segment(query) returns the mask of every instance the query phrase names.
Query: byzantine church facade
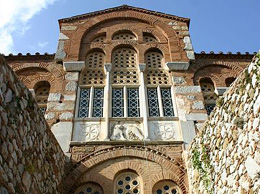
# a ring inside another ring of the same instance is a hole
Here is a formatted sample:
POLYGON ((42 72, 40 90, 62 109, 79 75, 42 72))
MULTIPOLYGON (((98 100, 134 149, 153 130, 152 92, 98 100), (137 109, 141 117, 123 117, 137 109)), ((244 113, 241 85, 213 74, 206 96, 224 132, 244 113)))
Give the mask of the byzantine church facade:
POLYGON ((60 34, 56 54, 23 54, 4 56, 8 63, 16 74, 32 92, 50 128, 70 162, 64 182, 63 193, 88 194, 136 193, 143 194, 160 194, 164 193, 181 194, 189 193, 189 179, 187 171, 186 158, 187 147, 199 130, 216 104, 217 97, 222 95, 248 64, 254 55, 247 53, 194 53, 189 30, 190 19, 134 7, 124 5, 118 7, 75 16, 59 20, 60 34))

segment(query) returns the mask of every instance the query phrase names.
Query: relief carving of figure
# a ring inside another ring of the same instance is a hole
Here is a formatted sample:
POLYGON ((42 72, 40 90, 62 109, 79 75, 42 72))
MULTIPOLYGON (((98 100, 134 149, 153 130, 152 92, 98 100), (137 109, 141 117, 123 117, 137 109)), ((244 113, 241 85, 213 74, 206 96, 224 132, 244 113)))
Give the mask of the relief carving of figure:
POLYGON ((144 137, 143 136, 142 132, 136 125, 132 124, 119 124, 121 123, 117 124, 113 127, 113 132, 111 136, 111 140, 134 140, 138 141, 139 140, 143 140, 144 137))

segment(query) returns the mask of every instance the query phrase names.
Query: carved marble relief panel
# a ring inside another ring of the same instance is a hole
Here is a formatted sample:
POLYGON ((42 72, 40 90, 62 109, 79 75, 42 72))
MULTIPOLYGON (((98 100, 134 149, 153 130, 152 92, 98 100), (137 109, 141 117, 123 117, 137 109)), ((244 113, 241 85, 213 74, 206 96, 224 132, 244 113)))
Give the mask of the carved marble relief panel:
POLYGON ((122 140, 135 141, 139 141, 143 140, 144 137, 142 127, 141 129, 141 124, 137 122, 112 122, 110 125, 110 139, 113 140, 122 140))
POLYGON ((151 140, 160 140, 167 141, 180 140, 179 128, 178 123, 177 121, 150 121, 149 124, 149 132, 151 140))
POLYGON ((76 122, 74 128, 73 137, 72 141, 91 141, 100 140, 100 134, 101 124, 98 122, 76 122))

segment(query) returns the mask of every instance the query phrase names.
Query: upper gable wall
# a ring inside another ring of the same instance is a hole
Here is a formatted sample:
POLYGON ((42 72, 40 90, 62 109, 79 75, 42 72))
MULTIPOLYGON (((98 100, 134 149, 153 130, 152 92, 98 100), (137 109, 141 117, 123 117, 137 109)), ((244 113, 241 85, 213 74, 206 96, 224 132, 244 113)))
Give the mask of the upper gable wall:
POLYGON ((99 15, 93 16, 89 16, 88 18, 73 20, 75 21, 62 22, 60 23, 61 33, 60 35, 58 49, 56 53, 56 58, 62 58, 66 61, 73 61, 82 60, 80 56, 80 48, 83 37, 87 34, 91 33, 93 29, 96 29, 99 25, 103 25, 108 22, 122 20, 122 24, 126 20, 137 21, 148 26, 153 29, 159 34, 163 35, 167 42, 167 48, 169 51, 170 61, 189 61, 187 54, 184 49, 185 49, 184 37, 189 35, 187 22, 174 20, 159 16, 156 16, 131 10, 121 10, 108 13, 104 13, 99 15))

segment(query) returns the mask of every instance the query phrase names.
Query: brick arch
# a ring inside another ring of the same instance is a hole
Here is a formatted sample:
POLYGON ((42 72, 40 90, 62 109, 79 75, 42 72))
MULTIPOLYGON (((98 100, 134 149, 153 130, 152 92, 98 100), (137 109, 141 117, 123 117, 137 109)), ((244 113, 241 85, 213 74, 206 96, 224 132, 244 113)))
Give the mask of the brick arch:
POLYGON ((195 85, 199 85, 200 79, 207 77, 211 78, 216 88, 217 87, 225 86, 225 81, 222 79, 225 79, 225 74, 228 78, 228 76, 233 77, 237 77, 240 73, 240 71, 236 71, 227 66, 219 65, 207 65, 197 70, 194 74, 193 80, 195 85), (227 72, 215 73, 214 69, 217 69, 215 68, 220 69, 225 69, 230 70, 227 72), (208 68, 212 68, 212 72, 206 71, 205 69, 208 68))
POLYGON ((225 67, 233 70, 239 74, 240 73, 244 70, 243 68, 239 66, 239 64, 237 65, 233 63, 222 61, 218 61, 218 63, 206 63, 208 62, 202 63, 195 63, 197 64, 193 66, 192 65, 190 69, 193 73, 194 71, 194 74, 201 69, 206 67, 209 66, 209 67, 212 66, 216 67, 217 66, 221 66, 219 67, 223 66, 225 67))
MULTIPOLYGON (((172 177, 175 182, 181 187, 184 194, 188 191, 188 186, 187 171, 183 165, 173 158, 156 150, 154 150, 148 147, 142 146, 115 146, 113 147, 99 150, 85 156, 78 162, 69 170, 68 175, 64 182, 64 193, 70 193, 76 183, 81 176, 81 175, 86 173, 90 169, 106 161, 111 160, 122 157, 137 158, 154 162, 160 165, 165 167, 165 169, 174 174, 168 177, 172 177)), ((138 167, 132 170, 138 170, 138 167)), ((139 170, 139 173, 142 174, 142 171, 139 170)))
POLYGON ((167 40, 165 36, 163 36, 163 34, 156 30, 152 29, 142 29, 142 33, 150 33, 155 36, 158 40, 160 42, 167 42, 167 40))
POLYGON ((121 25, 115 28, 110 29, 110 37, 108 37, 108 39, 113 41, 115 40, 112 40, 114 36, 122 31, 128 31, 132 33, 136 36, 137 40, 140 40, 141 36, 140 38, 139 30, 135 28, 131 27, 127 27, 125 24, 121 24, 121 25))
POLYGON ((58 68, 57 66, 52 64, 53 63, 47 63, 44 62, 40 63, 28 63, 16 65, 14 66, 13 71, 21 78, 25 85, 29 88, 33 88, 33 87, 37 82, 42 81, 46 81, 50 82, 51 86, 51 92, 55 92, 55 88, 61 90, 62 90, 64 86, 63 87, 64 77, 64 73, 62 67, 58 68), (22 72, 28 71, 31 69, 29 68, 39 69, 39 71, 45 70, 43 71, 45 71, 44 75, 43 73, 36 74, 35 76, 29 76, 27 77, 23 76, 19 76, 19 73, 22 72))
MULTIPOLYGON (((128 12, 118 12, 108 13, 95 17, 95 20, 90 20, 87 22, 83 24, 76 30, 71 39, 71 42, 73 42, 73 44, 69 44, 68 55, 66 56, 72 60, 78 60, 79 56, 81 41, 85 34, 89 32, 92 28, 102 23, 113 20, 121 18, 139 20, 157 27, 169 40, 172 44, 173 43, 177 44, 178 52, 179 54, 182 51, 180 47, 180 41, 178 38, 177 34, 171 27, 164 23, 156 17, 150 15, 149 17, 148 15, 141 13, 139 13, 131 11, 126 11, 128 12)), ((180 56, 179 58, 174 60, 181 60, 180 56)))
POLYGON ((162 52, 165 63, 167 60, 167 62, 171 60, 169 50, 164 46, 160 44, 154 43, 150 43, 152 44, 147 44, 143 45, 143 49, 141 55, 143 56, 150 50, 148 49, 152 49, 154 48, 158 49, 162 52))

